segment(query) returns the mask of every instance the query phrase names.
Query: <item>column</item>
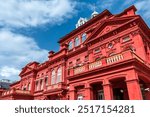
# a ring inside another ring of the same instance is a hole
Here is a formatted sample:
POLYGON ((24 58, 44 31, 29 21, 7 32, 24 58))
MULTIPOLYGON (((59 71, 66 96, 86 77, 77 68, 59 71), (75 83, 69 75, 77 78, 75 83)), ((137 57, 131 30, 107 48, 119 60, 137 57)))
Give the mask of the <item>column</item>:
POLYGON ((85 95, 84 93, 85 97, 84 99, 87 100, 92 100, 92 89, 90 85, 91 84, 86 84, 85 87, 85 93, 84 91, 85 95))
POLYGON ((128 91, 129 99, 132 100, 142 100, 143 99, 140 86, 137 72, 135 70, 131 70, 129 71, 128 72, 128 73, 126 77, 126 82, 128 91))
POLYGON ((103 87, 105 100, 113 100, 113 94, 112 85, 109 83, 105 84, 103 84, 103 87))
POLYGON ((129 99, 132 100, 142 100, 142 98, 143 100, 142 95, 139 83, 138 79, 135 79, 131 80, 126 80, 127 87, 128 91, 129 99))
POLYGON ((70 86, 69 97, 70 95, 70 100, 76 100, 76 94, 74 86, 70 86))

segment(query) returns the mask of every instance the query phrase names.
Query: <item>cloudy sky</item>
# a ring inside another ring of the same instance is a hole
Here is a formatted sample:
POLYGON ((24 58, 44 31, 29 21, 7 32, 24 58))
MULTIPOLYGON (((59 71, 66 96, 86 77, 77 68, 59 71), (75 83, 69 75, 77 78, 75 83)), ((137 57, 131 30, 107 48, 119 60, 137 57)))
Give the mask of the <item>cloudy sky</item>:
POLYGON ((150 19, 150 9, 149 11, 150 4, 150 0, 6 0, 4 3, 4 0, 0 0, 0 79, 9 79, 12 81, 19 80, 18 74, 20 73, 21 68, 25 66, 28 62, 35 61, 42 62, 47 60, 47 55, 50 50, 59 51, 59 46, 57 43, 58 40, 66 34, 75 29, 75 25, 77 21, 80 17, 90 17, 90 16, 94 9, 100 13, 101 12, 106 9, 110 10, 114 15, 133 4, 137 7, 138 11, 137 13, 141 15, 150 27, 149 17, 150 19))

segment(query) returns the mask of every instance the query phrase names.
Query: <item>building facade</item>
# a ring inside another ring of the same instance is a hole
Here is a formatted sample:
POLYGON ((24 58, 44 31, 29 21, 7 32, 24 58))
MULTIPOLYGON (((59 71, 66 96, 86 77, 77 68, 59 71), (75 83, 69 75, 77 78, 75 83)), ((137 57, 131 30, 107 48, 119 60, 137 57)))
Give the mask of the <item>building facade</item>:
POLYGON ((18 82, 11 84, 10 89, 5 91, 1 94, 0 99, 18 99, 51 100, 109 100, 137 100, 150 99, 150 32, 149 28, 140 16, 136 14, 136 9, 133 5, 119 14, 112 14, 110 11, 106 10, 99 14, 94 11, 89 20, 85 18, 80 18, 76 25, 76 29, 71 32, 59 40, 60 50, 56 53, 52 51, 49 52, 48 60, 41 64, 37 62, 32 62, 28 64, 24 67, 19 75, 22 78, 18 82))

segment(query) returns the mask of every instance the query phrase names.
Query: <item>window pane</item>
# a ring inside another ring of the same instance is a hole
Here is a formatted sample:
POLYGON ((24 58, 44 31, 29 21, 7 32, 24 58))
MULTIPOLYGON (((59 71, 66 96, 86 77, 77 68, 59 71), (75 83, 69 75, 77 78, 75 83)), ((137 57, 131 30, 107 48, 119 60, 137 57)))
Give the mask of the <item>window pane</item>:
POLYGON ((68 48, 69 50, 73 48, 73 43, 71 42, 69 42, 69 47, 68 48))
POLYGON ((59 68, 57 72, 57 79, 56 83, 57 83, 61 82, 62 72, 62 68, 59 68))
POLYGON ((51 84, 55 84, 55 71, 53 69, 51 77, 51 84))
POLYGON ((79 38, 76 38, 75 41, 75 46, 81 45, 80 44, 79 38))
POLYGON ((86 39, 86 34, 85 32, 82 36, 82 41, 83 43, 86 39))

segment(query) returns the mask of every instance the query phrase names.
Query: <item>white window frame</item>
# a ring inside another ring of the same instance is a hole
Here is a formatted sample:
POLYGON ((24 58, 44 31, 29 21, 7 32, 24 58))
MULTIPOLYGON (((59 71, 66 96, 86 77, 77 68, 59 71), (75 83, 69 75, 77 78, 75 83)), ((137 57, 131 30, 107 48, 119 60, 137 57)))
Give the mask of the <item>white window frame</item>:
POLYGON ((57 71, 57 76, 56 83, 57 83, 61 82, 62 74, 62 68, 60 66, 57 71))

